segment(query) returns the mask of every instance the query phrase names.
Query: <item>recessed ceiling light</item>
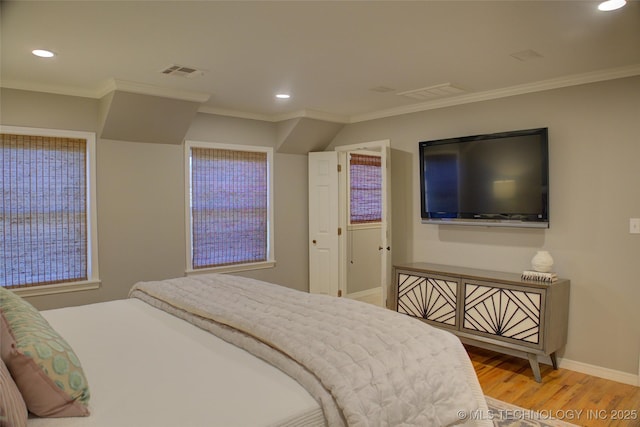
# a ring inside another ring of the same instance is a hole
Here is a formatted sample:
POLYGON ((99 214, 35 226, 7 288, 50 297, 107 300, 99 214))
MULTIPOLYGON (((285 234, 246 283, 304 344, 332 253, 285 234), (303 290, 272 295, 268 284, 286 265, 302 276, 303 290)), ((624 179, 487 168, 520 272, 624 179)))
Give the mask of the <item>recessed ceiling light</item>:
POLYGON ((275 94, 276 98, 281 99, 289 99, 290 97, 290 95, 289 94, 281 93, 279 94, 275 94))
POLYGON ((46 58, 50 58, 56 55, 52 52, 52 51, 40 49, 34 49, 36 50, 32 50, 32 54, 39 57, 46 58))
POLYGON ((626 5, 626 0, 608 0, 600 3, 598 7, 599 11, 612 11, 621 8, 626 5))

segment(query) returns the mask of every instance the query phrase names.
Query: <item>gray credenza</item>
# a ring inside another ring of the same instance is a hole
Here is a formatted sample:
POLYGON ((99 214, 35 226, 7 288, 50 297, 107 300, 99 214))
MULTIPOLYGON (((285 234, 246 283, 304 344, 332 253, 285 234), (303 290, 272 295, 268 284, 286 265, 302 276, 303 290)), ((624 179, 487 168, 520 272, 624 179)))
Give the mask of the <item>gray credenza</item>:
POLYGON ((560 279, 552 283, 522 280, 518 274, 499 272, 425 263, 394 265, 394 290, 390 294, 389 307, 407 315, 416 317, 434 326, 448 330, 457 335, 465 343, 502 352, 506 350, 525 353, 529 360, 536 381, 541 382, 538 355, 549 355, 555 370, 557 367, 556 352, 566 344, 567 336, 569 290, 570 280, 560 279))

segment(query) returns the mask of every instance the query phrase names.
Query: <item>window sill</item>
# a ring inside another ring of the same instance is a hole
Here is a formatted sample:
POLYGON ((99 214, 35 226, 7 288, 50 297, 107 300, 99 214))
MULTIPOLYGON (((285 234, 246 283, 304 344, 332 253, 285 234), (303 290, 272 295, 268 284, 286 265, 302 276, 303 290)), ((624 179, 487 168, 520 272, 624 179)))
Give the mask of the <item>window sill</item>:
POLYGON ((88 281, 74 282, 27 287, 15 288, 10 288, 14 293, 22 297, 26 297, 46 295, 63 293, 98 289, 101 283, 100 280, 90 280, 88 281))
POLYGON ((189 269, 185 271, 186 276, 194 275, 210 273, 229 273, 262 269, 272 268, 275 267, 276 263, 275 261, 265 261, 265 262, 246 264, 241 264, 218 267, 205 268, 199 269, 189 269))

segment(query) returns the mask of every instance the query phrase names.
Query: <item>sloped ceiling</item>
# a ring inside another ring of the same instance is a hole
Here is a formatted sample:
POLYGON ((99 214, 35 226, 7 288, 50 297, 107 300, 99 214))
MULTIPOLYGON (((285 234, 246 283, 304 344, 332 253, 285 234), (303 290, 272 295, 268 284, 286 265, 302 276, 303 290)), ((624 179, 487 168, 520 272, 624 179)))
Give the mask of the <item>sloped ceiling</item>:
POLYGON ((102 137, 178 144, 197 103, 199 112, 274 122, 280 127, 278 146, 281 152, 299 152, 322 145, 320 141, 343 123, 353 123, 483 100, 640 74, 639 24, 640 1, 629 1, 624 8, 608 13, 598 11, 596 1, 285 1, 0 1, 0 38, 2 42, 1 87, 101 99, 102 137), (105 90, 104 82, 115 78, 137 83, 132 86, 159 87, 169 91, 205 93, 205 99, 193 99, 162 93, 131 90, 127 87, 105 90), (169 65, 199 70, 191 76, 178 76, 164 73, 169 65), (43 47, 57 53, 52 59, 35 58, 30 49, 43 47), (454 86, 460 91, 442 93, 442 97, 424 98, 415 96, 454 86), (285 100, 274 97, 282 91, 292 96, 285 100))
MULTIPOLYGON (((182 143, 189 128, 201 104, 196 101, 186 100, 117 90, 113 90, 100 99, 100 137, 105 139, 178 145, 182 143)), ((281 121, 277 123, 277 131, 276 152, 288 154, 306 154, 311 151, 322 151, 328 146, 345 124, 303 117, 281 121)))
POLYGON ((295 118, 278 123, 277 138, 278 136, 276 151, 280 153, 293 154, 306 154, 309 152, 322 151, 326 148, 341 129, 343 128, 344 124, 308 118, 295 118))
MULTIPOLYGON (((182 143, 189 128, 200 107, 201 102, 118 90, 113 90, 100 98, 100 137, 105 139, 178 145, 182 143)), ((300 117, 277 122, 277 131, 276 152, 288 154, 306 154, 312 151, 323 151, 331 142, 345 124, 304 117, 300 117)))
POLYGON ((116 90, 104 96, 100 101, 100 110, 102 115, 101 138, 117 140, 169 144, 181 144, 200 105, 198 102, 120 91, 116 90))
POLYGON ((193 91, 212 95, 201 106, 200 112, 278 122, 300 116, 297 112, 318 112, 312 118, 347 123, 358 122, 448 105, 640 74, 640 24, 640 1, 629 1, 623 9, 607 13, 598 11, 596 1, 209 1, 96 1, 0 0, 1 87, 102 99, 104 82, 111 78, 172 89, 193 91), (401 95, 444 85, 458 87, 463 91, 435 99, 423 100, 401 95), (169 76, 162 71, 172 64, 201 70, 192 77, 169 76), (32 48, 48 48, 57 54, 53 59, 34 58, 32 48), (286 100, 274 98, 281 91, 292 95, 286 100))

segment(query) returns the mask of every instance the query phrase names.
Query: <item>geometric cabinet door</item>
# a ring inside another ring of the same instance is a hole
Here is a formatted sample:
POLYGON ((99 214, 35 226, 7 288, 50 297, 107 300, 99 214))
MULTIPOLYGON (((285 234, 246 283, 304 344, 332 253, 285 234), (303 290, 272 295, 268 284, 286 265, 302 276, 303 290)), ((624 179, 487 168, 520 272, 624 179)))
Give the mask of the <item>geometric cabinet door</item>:
POLYGON ((456 312, 457 290, 458 282, 439 278, 425 277, 400 273, 398 276, 398 288, 397 311, 401 313, 435 322, 455 328, 456 324, 456 312))
POLYGON ((487 286, 465 283, 464 311, 463 328, 465 329, 487 333, 499 337, 517 340, 524 344, 540 344, 540 334, 541 330, 540 319, 542 297, 540 293, 491 286, 487 286))

